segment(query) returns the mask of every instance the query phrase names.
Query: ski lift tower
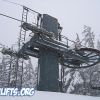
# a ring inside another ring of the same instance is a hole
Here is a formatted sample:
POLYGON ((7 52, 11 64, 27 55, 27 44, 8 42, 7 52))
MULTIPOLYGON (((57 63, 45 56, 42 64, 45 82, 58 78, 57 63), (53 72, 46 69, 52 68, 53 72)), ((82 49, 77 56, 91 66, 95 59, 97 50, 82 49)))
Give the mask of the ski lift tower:
POLYGON ((37 17, 39 24, 36 26, 29 23, 23 23, 22 28, 23 26, 23 29, 28 31, 29 30, 33 32, 34 34, 30 40, 31 41, 29 41, 23 45, 24 46, 20 49, 19 54, 23 55, 28 55, 36 57, 40 60, 38 60, 39 70, 39 75, 38 90, 43 91, 49 91, 58 92, 59 90, 59 63, 64 66, 72 68, 86 68, 92 66, 96 64, 100 61, 100 52, 97 50, 90 48, 89 48, 71 49, 69 45, 69 41, 71 41, 66 37, 62 36, 60 33, 62 29, 62 28, 59 23, 57 19, 49 15, 45 14, 39 14, 39 16, 37 17), (62 42, 62 39, 65 38, 67 42, 66 43, 62 42))
MULTIPOLYGON (((38 64, 39 68, 38 75, 39 76, 38 87, 37 89, 41 91, 51 91, 56 92, 61 91, 60 87, 61 83, 59 83, 59 64, 60 64, 65 67, 74 68, 86 68, 95 65, 100 62, 100 51, 96 50, 97 49, 82 47, 84 48, 74 48, 72 49, 69 42, 75 43, 67 38, 67 37, 61 35, 61 32, 62 28, 59 23, 57 19, 47 14, 42 14, 36 12, 36 11, 29 9, 31 8, 24 7, 24 8, 26 11, 25 17, 27 15, 27 11, 30 12, 32 12, 35 16, 36 14, 36 22, 33 22, 33 24, 27 21, 21 21, 21 33, 23 33, 19 36, 24 36, 24 40, 25 39, 26 31, 31 31, 32 33, 31 39, 25 43, 22 42, 22 44, 21 48, 19 48, 18 52, 13 52, 9 54, 13 54, 20 58, 26 59, 26 61, 29 57, 27 56, 30 56, 38 58, 38 64), (64 41, 61 40, 66 40, 66 42, 64 41)), ((28 16, 24 18, 28 20, 28 16)), ((63 80, 62 78, 61 82, 63 80)))
MULTIPOLYGON (((38 90, 45 91, 55 91, 55 92, 59 90, 59 80, 58 82, 59 76, 59 55, 56 50, 57 49, 53 49, 54 47, 53 48, 51 47, 52 48, 46 47, 52 44, 46 44, 46 46, 43 42, 43 45, 39 43, 36 43, 36 45, 34 40, 36 40, 36 41, 40 38, 45 39, 45 38, 52 41, 52 39, 53 39, 58 40, 60 39, 58 31, 58 28, 62 28, 59 25, 58 20, 55 18, 46 14, 42 14, 44 15, 41 15, 41 19, 40 26, 38 27, 36 27, 36 31, 41 31, 39 32, 43 31, 43 34, 39 33, 40 34, 36 34, 34 31, 35 34, 30 41, 23 46, 22 50, 20 50, 20 52, 24 50, 24 54, 28 52, 29 54, 32 53, 32 56, 38 55, 36 57, 40 58, 38 60, 39 71, 39 75, 38 90), (50 37, 52 38, 51 40, 50 37)), ((26 30, 27 30, 27 27, 31 28, 30 25, 27 24, 28 23, 23 23, 22 27, 26 30), (29 25, 27 26, 29 27, 26 26, 29 25)), ((40 42, 42 43, 42 41, 37 41, 40 42)))

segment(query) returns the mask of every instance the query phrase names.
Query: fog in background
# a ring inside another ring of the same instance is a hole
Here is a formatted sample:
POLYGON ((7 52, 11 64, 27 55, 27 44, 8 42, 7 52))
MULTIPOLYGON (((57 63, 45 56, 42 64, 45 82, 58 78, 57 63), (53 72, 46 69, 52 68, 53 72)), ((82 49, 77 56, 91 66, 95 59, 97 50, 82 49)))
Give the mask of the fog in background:
MULTIPOLYGON (((43 14, 44 13, 48 14, 55 17, 59 20, 59 22, 63 28, 63 30, 62 34, 66 36, 71 39, 75 40, 76 36, 76 32, 77 33, 81 36, 81 33, 83 29, 84 24, 85 25, 90 26, 96 35, 97 38, 100 33, 100 28, 99 30, 100 24, 100 0, 9 0, 26 6, 43 14)), ((21 23, 4 17, 0 16, 0 42, 2 42, 4 44, 9 46, 17 41, 19 34, 20 24, 21 23)), ((12 4, 5 2, 2 0, 0 0, 0 13, 3 13, 16 18, 21 19, 22 7, 12 4)))

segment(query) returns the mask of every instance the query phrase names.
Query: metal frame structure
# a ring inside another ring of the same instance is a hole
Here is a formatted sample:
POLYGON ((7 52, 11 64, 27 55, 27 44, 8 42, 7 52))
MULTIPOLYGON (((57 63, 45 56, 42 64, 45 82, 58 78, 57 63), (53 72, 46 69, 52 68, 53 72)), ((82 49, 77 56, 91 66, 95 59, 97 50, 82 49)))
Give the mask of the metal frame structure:
POLYGON ((100 51, 99 51, 95 49, 83 47, 81 48, 77 48, 71 49, 70 47, 70 43, 68 42, 76 43, 72 41, 71 41, 66 37, 61 35, 61 32, 62 28, 59 23, 57 19, 49 15, 45 14, 41 14, 24 6, 23 5, 23 10, 22 17, 20 34, 18 43, 18 47, 19 47, 17 52, 13 51, 14 50, 3 49, 2 53, 5 54, 11 55, 16 57, 16 66, 17 64, 16 71, 17 72, 16 79, 18 81, 20 81, 20 89, 22 86, 23 66, 23 64, 24 60, 28 60, 29 58, 29 56, 35 57, 39 59, 38 66, 39 64, 39 78, 38 90, 49 91, 53 91, 55 92, 62 91, 62 84, 64 75, 64 68, 61 68, 61 80, 60 84, 58 80, 59 76, 59 62, 62 66, 72 68, 86 68, 95 65, 100 62, 100 51), (28 12, 31 12, 36 15, 36 21, 32 23, 29 23, 27 19, 28 19, 28 12), (33 35, 32 35, 30 40, 28 42, 24 43, 25 42, 26 34, 27 31, 31 31, 33 35), (20 72, 20 77, 18 78, 17 76, 20 72), (66 41, 66 42, 62 40, 65 39, 66 41), (60 85, 61 87, 60 89, 59 89, 60 85))

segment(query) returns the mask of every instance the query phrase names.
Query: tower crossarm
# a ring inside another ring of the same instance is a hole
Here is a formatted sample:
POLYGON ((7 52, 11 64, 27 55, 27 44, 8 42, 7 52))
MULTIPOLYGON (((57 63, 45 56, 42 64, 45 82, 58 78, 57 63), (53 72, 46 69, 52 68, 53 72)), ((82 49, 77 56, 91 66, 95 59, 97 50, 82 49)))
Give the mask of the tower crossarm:
POLYGON ((92 54, 91 53, 91 52, 95 54, 95 52, 97 57, 98 55, 98 58, 95 63, 100 61, 100 55, 98 52, 97 54, 95 50, 87 49, 88 48, 84 49, 76 50, 75 48, 73 49, 70 47, 68 43, 60 42, 62 41, 53 38, 53 34, 54 34, 53 32, 49 32, 44 29, 40 28, 39 28, 28 23, 23 23, 23 26, 22 24, 23 29, 32 31, 34 34, 34 36, 27 42, 26 42, 20 50, 19 53, 23 54, 25 53, 27 55, 33 56, 38 58, 39 56, 39 49, 41 48, 45 48, 52 51, 56 53, 58 53, 59 57, 61 63, 67 66, 69 65, 67 64, 72 64, 72 68, 74 64, 74 67, 79 68, 77 67, 81 65, 80 69, 83 65, 82 64, 86 65, 84 67, 90 66, 94 64, 93 63, 89 63, 90 58, 87 56, 83 56, 86 54, 84 53, 89 53, 88 55, 92 54), (38 49, 35 49, 36 48, 38 49))

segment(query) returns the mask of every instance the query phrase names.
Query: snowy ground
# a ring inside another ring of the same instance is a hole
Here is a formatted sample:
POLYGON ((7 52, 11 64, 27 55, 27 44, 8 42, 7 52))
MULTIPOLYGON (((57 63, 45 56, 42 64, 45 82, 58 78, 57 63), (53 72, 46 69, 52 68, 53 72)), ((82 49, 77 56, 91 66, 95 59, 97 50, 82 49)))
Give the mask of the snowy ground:
POLYGON ((28 96, 18 97, 3 97, 5 96, 0 97, 0 100, 23 100, 21 99, 26 100, 100 100, 100 97, 96 97, 84 96, 69 94, 60 93, 50 92, 45 92, 35 91, 35 95, 34 96, 26 97, 28 96))

